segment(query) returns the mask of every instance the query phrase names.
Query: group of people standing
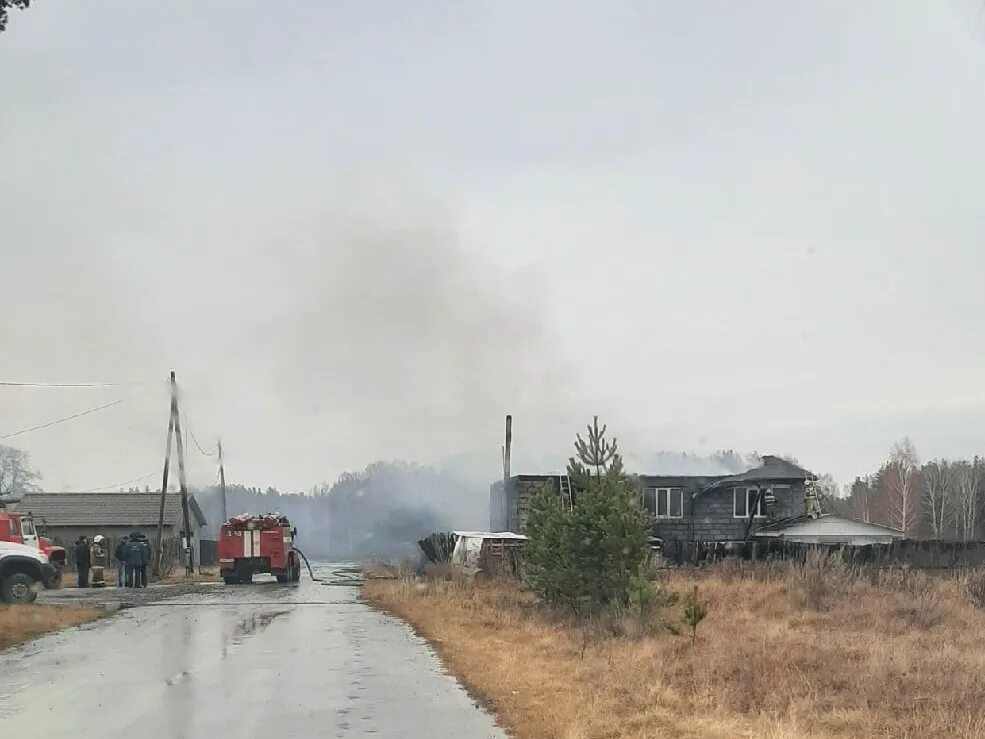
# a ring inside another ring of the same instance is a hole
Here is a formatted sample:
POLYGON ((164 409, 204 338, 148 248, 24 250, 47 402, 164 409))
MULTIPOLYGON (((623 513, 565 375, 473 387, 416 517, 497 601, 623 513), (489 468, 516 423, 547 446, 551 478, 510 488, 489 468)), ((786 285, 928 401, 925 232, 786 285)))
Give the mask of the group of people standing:
MULTIPOLYGON (((149 540, 142 532, 134 532, 122 537, 115 549, 114 555, 117 565, 118 587, 147 587, 148 581, 147 570, 151 560, 149 540)), ((91 544, 87 536, 80 536, 74 547, 74 555, 78 576, 77 584, 79 588, 90 588, 90 573, 94 574, 92 585, 99 586, 104 585, 103 574, 110 564, 105 537, 98 535, 93 538, 91 544)))
POLYGON ((134 532, 121 538, 114 553, 118 569, 118 587, 147 587, 148 582, 147 571, 150 561, 150 544, 145 534, 138 532, 134 532))

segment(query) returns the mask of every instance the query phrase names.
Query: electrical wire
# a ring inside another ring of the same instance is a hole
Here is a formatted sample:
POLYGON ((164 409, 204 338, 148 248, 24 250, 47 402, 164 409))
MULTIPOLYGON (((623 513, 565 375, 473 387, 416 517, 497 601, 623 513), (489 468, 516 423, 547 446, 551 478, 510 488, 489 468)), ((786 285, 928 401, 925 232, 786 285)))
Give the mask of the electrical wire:
POLYGON ((85 488, 86 491, 91 492, 96 492, 112 488, 120 487, 124 485, 145 480, 161 473, 156 471, 142 476, 114 483, 113 484, 96 487, 85 488))
POLYGON ((195 445, 202 454, 210 457, 215 456, 215 452, 208 452, 203 449, 195 437, 194 433, 189 429, 189 433, 195 445))
POLYGON ((201 454, 211 457, 216 455, 214 452, 206 452, 199 443, 190 428, 190 424, 188 420, 187 414, 183 414, 185 418, 186 429, 191 438, 201 454))
POLYGON ((50 421, 40 425, 0 435, 0 439, 5 439, 52 426, 106 409, 124 402, 123 398, 110 403, 83 411, 75 414, 50 421))
POLYGON ((84 383, 62 383, 40 382, 28 382, 0 381, 0 386, 11 387, 27 387, 50 388, 91 388, 114 387, 131 384, 145 384, 143 383, 130 383, 108 382, 84 383))

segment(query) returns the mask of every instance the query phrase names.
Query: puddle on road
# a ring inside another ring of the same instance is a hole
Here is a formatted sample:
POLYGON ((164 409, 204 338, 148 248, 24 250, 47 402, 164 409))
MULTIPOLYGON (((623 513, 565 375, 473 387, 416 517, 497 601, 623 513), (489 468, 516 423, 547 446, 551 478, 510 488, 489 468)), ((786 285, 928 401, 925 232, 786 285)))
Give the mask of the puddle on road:
POLYGON ((240 620, 234 629, 232 637, 233 641, 239 640, 240 641, 245 637, 253 634, 264 629, 277 617, 287 613, 285 609, 284 611, 279 611, 259 613, 254 613, 240 620))
POLYGON ((317 582, 322 585, 331 586, 344 586, 357 587, 361 585, 363 581, 362 568, 357 566, 343 566, 328 568, 316 567, 315 571, 318 578, 317 582))
POLYGON ((253 612, 248 615, 236 614, 231 614, 227 617, 222 650, 222 656, 226 657, 230 648, 234 648, 242 644, 250 637, 265 630, 273 620, 289 612, 288 610, 253 612))

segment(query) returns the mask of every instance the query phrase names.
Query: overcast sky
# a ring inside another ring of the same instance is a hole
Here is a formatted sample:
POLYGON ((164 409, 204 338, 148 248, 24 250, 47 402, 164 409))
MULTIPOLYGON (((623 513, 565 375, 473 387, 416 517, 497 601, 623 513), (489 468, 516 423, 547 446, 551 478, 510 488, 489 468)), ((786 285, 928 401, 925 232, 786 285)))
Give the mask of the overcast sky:
MULTIPOLYGON (((0 49, 0 381, 126 382, 104 389, 0 389, 0 435, 123 398, 119 406, 1 442, 29 450, 49 489, 90 489, 159 472, 167 422, 166 373, 177 370, 189 426, 206 451, 222 436, 231 480, 299 490, 381 458, 458 465, 481 477, 497 475, 503 414, 516 416, 516 471, 560 469, 575 431, 598 412, 633 462, 658 450, 783 452, 844 482, 876 468, 895 439, 910 434, 923 457, 985 454, 985 204, 985 16, 978 0, 927 2, 284 2, 39 2, 12 13, 0 49)), ((216 468, 192 446, 192 479, 208 483, 216 468)))

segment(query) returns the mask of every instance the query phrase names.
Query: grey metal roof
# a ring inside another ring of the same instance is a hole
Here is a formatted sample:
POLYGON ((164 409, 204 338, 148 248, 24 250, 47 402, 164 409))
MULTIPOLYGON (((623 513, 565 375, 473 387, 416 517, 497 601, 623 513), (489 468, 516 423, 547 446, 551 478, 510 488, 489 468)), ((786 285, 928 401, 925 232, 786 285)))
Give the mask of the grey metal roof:
MULTIPOLYGON (((18 504, 18 510, 30 512, 50 527, 69 526, 156 526, 159 518, 160 492, 130 492, 102 493, 75 492, 71 493, 28 493, 18 504)), ((182 518, 180 493, 168 493, 165 497, 165 525, 180 527, 182 518)), ((207 522, 193 495, 189 494, 189 513, 194 525, 203 526, 207 522)))
POLYGON ((814 517, 807 514, 802 514, 772 522, 757 528, 755 534, 763 533, 780 532, 800 524, 817 521, 842 522, 856 524, 869 528, 875 531, 882 531, 903 537, 903 531, 880 524, 865 522, 855 518, 831 513, 824 513, 814 517))

